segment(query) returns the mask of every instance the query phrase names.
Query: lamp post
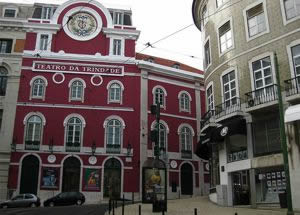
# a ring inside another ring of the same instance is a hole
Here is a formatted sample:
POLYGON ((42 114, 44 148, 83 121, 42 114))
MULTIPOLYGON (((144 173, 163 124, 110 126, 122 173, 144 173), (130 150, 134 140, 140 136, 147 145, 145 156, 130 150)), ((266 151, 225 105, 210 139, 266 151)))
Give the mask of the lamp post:
POLYGON ((54 141, 53 137, 51 137, 49 143, 49 145, 48 145, 50 153, 53 154, 54 141))
POLYGON ((93 157, 96 151, 96 144, 94 139, 91 147, 92 155, 93 157))
POLYGON ((131 153, 132 147, 130 143, 128 143, 127 147, 127 151, 126 156, 129 157, 131 156, 131 153))
POLYGON ((12 152, 16 152, 17 139, 14 137, 11 144, 11 150, 12 152))

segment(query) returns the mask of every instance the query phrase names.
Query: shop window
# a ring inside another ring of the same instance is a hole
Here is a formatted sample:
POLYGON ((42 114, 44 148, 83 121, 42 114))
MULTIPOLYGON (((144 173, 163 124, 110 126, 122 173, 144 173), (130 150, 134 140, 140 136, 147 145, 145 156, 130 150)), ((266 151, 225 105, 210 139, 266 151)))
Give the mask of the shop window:
POLYGON ((254 155, 257 156, 268 154, 277 153, 281 151, 280 139, 279 130, 279 121, 278 116, 275 116, 271 118, 267 118, 263 120, 256 121, 253 123, 254 137, 254 155))
POLYGON ((11 53, 12 49, 12 45, 13 41, 12 39, 0 39, 0 53, 11 53))
POLYGON ((8 72, 6 68, 4 67, 0 67, 0 96, 5 96, 6 94, 7 81, 8 77, 8 72))
POLYGON ((286 20, 289 20, 294 18, 298 16, 300 16, 300 0, 283 0, 284 4, 284 8, 286 17, 286 20))
POLYGON ((220 27, 218 31, 219 33, 219 39, 220 53, 224 53, 225 52, 231 48, 233 47, 233 42, 231 26, 230 21, 228 21, 220 27))
POLYGON ((40 117, 36 115, 32 115, 32 116, 28 118, 26 125, 25 145, 25 149, 28 150, 39 150, 41 142, 41 140, 43 125, 41 117, 40 117))
POLYGON ((17 14, 17 10, 12 8, 5 8, 4 11, 4 17, 13 18, 15 18, 17 14))

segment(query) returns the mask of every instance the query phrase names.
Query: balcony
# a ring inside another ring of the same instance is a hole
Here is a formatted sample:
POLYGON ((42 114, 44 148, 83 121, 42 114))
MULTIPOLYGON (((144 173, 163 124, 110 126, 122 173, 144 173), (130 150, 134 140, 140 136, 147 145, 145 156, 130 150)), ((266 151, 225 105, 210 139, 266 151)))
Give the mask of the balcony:
POLYGON ((181 152, 181 158, 190 159, 192 159, 192 152, 193 151, 189 150, 182 149, 181 152))
POLYGON ((215 110, 210 110, 206 112, 201 119, 200 126, 201 126, 201 130, 204 130, 206 126, 207 127, 208 127, 210 123, 214 123, 215 119, 214 117, 215 115, 215 110))
POLYGON ((66 145, 66 152, 80 152, 80 143, 78 142, 72 143, 74 142, 67 142, 66 145))
POLYGON ((284 81, 285 86, 286 98, 287 101, 296 100, 300 100, 300 76, 295 78, 289 79, 284 81))
POLYGON ((38 151, 40 148, 40 141, 25 141, 25 150, 34 150, 38 151))
POLYGON ((242 113, 241 106, 242 101, 241 100, 240 98, 235 98, 233 99, 218 105, 215 108, 215 117, 216 121, 221 121, 221 119, 226 119, 231 117, 234 116, 239 115, 237 114, 242 113))
POLYGON ((262 88, 249 92, 245 94, 246 98, 246 110, 248 110, 248 111, 257 109, 262 108, 276 104, 277 104, 278 94, 277 89, 277 85, 275 84, 262 88))
POLYGON ((107 144, 106 147, 106 153, 119 154, 121 153, 121 146, 118 144, 107 144))

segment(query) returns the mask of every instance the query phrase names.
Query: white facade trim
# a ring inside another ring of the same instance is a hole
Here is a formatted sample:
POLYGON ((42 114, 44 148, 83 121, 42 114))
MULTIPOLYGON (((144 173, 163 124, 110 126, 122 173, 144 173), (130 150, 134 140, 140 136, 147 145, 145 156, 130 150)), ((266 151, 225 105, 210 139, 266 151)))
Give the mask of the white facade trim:
POLYGON ((15 12, 15 13, 14 17, 8 17, 11 18, 16 18, 18 14, 19 10, 18 7, 13 6, 15 5, 10 5, 8 6, 4 6, 2 10, 2 17, 4 17, 6 9, 7 10, 14 10, 15 12))
POLYGON ((108 36, 110 40, 109 51, 109 55, 112 56, 125 56, 125 41, 124 37, 112 35, 110 35, 108 36), (114 40, 120 40, 121 42, 121 51, 120 55, 116 55, 113 53, 114 45, 114 40))
POLYGON ((166 102, 167 92, 164 87, 163 87, 160 85, 155 85, 157 86, 153 87, 152 91, 153 99, 153 104, 157 104, 155 102, 155 92, 157 89, 161 89, 163 92, 164 93, 163 98, 163 104, 160 104, 160 107, 165 109, 166 111, 166 102))
POLYGON ((192 84, 186 83, 180 81, 169 79, 162 77, 155 76, 153 75, 149 75, 148 78, 150 80, 152 80, 164 83, 172 84, 178 86, 184 87, 192 89, 195 89, 196 87, 196 86, 192 84))
POLYGON ((80 119, 82 123, 83 128, 84 127, 86 126, 86 122, 84 118, 80 115, 76 113, 71 113, 73 114, 70 114, 64 119, 63 126, 66 127, 68 122, 71 118, 75 117, 80 119))
POLYGON ((286 46, 288 57, 289 64, 291 76, 291 78, 295 78, 294 64, 293 57, 292 53, 291 48, 295 46, 300 45, 300 39, 296 39, 298 40, 293 41, 289 44, 286 46))
POLYGON ((31 112, 29 113, 24 117, 23 124, 26 125, 28 120, 30 117, 35 115, 39 116, 42 120, 42 123, 44 127, 46 124, 46 119, 42 113, 40 112, 31 112))
POLYGON ((184 91, 180 91, 178 94, 178 100, 179 108, 179 112, 186 112, 191 113, 191 104, 192 98, 190 94, 186 91, 182 90, 184 91), (187 95, 189 99, 188 104, 189 102, 188 106, 189 105, 188 109, 185 109, 181 108, 181 98, 182 94, 186 94, 187 95))
POLYGON ((103 124, 103 128, 106 128, 107 126, 107 124, 110 120, 115 119, 121 122, 123 129, 125 129, 126 125, 124 120, 120 117, 116 115, 112 115, 108 117, 104 120, 103 124))
POLYGON ((114 80, 110 81, 107 85, 107 92, 108 90, 107 96, 108 94, 107 99, 107 104, 114 103, 124 104, 123 103, 123 96, 124 86, 122 82, 118 80, 114 80), (121 90, 120 95, 120 100, 118 100, 120 101, 110 100, 110 88, 113 83, 114 85, 114 83, 118 84, 120 86, 121 90))
POLYGON ((266 4, 266 0, 258 0, 253 3, 249 5, 243 10, 244 22, 245 27, 246 41, 248 42, 252 40, 270 32, 269 25, 267 9, 266 4), (249 33, 248 24, 247 11, 256 6, 260 4, 263 4, 263 7, 266 25, 266 30, 255 35, 251 37, 250 37, 249 33))
POLYGON ((285 26, 292 22, 293 22, 300 19, 300 15, 298 15, 288 20, 286 17, 288 17, 285 15, 287 15, 285 10, 284 1, 285 0, 280 0, 281 13, 283 21, 283 25, 285 26))

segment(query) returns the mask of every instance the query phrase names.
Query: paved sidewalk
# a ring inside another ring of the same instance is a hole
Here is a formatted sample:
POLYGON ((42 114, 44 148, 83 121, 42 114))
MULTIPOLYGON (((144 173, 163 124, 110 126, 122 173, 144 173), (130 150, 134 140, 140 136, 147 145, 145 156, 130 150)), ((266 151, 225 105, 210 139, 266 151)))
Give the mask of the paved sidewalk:
MULTIPOLYGON (((194 215, 194 208, 197 208, 197 215, 235 215, 236 212, 239 215, 285 215, 287 211, 286 209, 279 209, 275 208, 271 210, 263 209, 240 208, 234 207, 224 207, 218 206, 210 202, 207 197, 195 197, 188 199, 168 200, 168 212, 164 213, 167 215, 194 215)), ((134 204, 125 206, 124 215, 138 215, 139 205, 141 205, 141 215, 150 215, 154 214, 158 215, 162 214, 161 212, 157 213, 152 213, 152 204, 134 204)), ((120 207, 115 210, 115 215, 122 215, 122 208, 120 207)), ((295 215, 300 215, 300 213, 295 213, 295 215)), ((108 215, 107 211, 104 215, 108 215)), ((112 215, 112 211, 110 214, 112 215)))

